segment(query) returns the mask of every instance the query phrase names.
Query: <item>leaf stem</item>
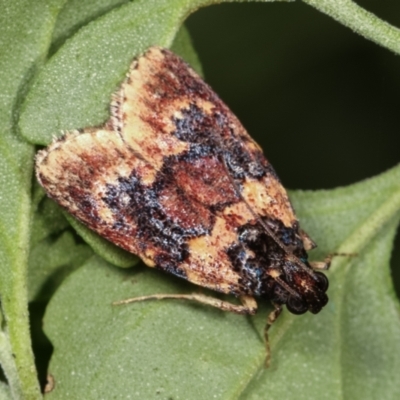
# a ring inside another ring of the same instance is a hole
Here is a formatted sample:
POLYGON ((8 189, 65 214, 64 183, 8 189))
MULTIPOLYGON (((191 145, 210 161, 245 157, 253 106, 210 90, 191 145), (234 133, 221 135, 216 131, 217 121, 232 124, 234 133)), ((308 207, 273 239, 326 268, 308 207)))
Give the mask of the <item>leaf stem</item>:
POLYGON ((4 372, 4 373, 7 378, 10 390, 13 398, 20 398, 22 393, 21 394, 20 385, 18 381, 18 374, 17 369, 11 348, 10 343, 8 336, 6 332, 0 331, 0 363, 4 372))
POLYGON ((364 37, 400 55, 400 29, 391 25, 359 6, 351 0, 304 0, 302 1, 312 6, 348 27, 364 37))
MULTIPOLYGON (((5 321, 4 327, 0 332, 0 360, 14 399, 34 400, 42 398, 39 387, 31 344, 27 292, 27 272, 30 231, 31 209, 30 188, 27 183, 27 190, 22 192, 18 198, 19 214, 16 222, 17 226, 16 235, 10 235, 9 242, 14 244, 12 248, 4 243, 0 253, 2 261, 6 266, 7 276, 3 276, 5 286, 2 289, 1 307, 5 321)), ((30 182, 34 152, 32 146, 24 145, 24 153, 29 162, 25 162, 23 176, 14 175, 14 179, 19 179, 23 182, 30 182)))

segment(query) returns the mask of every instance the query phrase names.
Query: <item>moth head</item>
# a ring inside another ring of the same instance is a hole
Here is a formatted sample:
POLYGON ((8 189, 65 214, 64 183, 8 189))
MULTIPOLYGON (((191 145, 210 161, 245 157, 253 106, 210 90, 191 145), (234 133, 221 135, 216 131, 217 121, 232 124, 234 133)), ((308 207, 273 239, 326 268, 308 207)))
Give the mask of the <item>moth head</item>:
POLYGON ((272 301, 278 304, 286 304, 287 309, 294 314, 302 314, 308 311, 314 314, 318 314, 328 301, 328 297, 326 293, 329 285, 327 277, 322 273, 307 267, 307 269, 290 261, 285 264, 283 269, 273 271, 270 275, 275 280, 274 294, 272 301))

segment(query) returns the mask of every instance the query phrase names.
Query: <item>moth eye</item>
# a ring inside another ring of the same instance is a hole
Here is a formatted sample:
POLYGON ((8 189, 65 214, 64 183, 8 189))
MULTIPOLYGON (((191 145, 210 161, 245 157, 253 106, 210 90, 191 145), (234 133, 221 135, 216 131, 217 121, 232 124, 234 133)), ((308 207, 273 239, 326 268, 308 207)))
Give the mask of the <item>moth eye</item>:
POLYGON ((319 289, 323 292, 326 292, 329 286, 329 282, 328 279, 323 273, 314 271, 314 273, 317 279, 317 285, 319 289))
POLYGON ((308 305, 301 299, 291 296, 288 300, 286 305, 288 310, 292 313, 295 314, 299 315, 304 313, 308 311, 308 305))

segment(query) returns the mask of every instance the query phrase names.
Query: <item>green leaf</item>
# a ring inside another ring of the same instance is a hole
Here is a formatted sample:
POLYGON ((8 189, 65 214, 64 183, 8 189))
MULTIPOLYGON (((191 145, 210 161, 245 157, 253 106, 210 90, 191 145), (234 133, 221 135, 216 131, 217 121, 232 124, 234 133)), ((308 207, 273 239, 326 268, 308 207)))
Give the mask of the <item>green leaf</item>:
POLYGON ((400 329, 398 302, 393 292, 389 269, 390 250, 400 214, 400 166, 378 177, 346 188, 327 191, 307 192, 294 192, 292 196, 303 226, 321 246, 323 252, 339 250, 358 254, 351 256, 335 258, 330 273, 329 303, 319 315, 295 316, 286 311, 271 329, 272 363, 268 370, 263 368, 265 350, 262 339, 262 330, 268 314, 264 306, 254 318, 228 314, 202 305, 176 300, 152 301, 112 307, 111 302, 130 297, 159 293, 179 293, 197 290, 194 286, 152 269, 118 270, 95 258, 68 278, 51 301, 45 317, 45 329, 55 348, 49 370, 55 377, 56 387, 50 398, 130 398, 173 398, 314 399, 350 398, 355 399, 397 398, 400 394, 397 376, 400 366, 400 329))
POLYGON ((44 239, 52 235, 58 234, 69 226, 59 206, 53 201, 46 197, 43 197, 44 193, 43 189, 36 183, 39 192, 36 196, 40 197, 38 203, 34 209, 31 231, 31 242, 30 244, 31 248, 44 239))
MULTIPOLYGON (((142 53, 149 47, 156 44, 163 47, 170 47, 184 19, 199 7, 218 2, 210 0, 137 0, 116 8, 84 26, 69 40, 62 46, 46 65, 27 96, 20 122, 21 134, 32 143, 48 145, 55 134, 59 135, 61 131, 100 125, 108 119, 110 98, 122 80, 133 58, 142 53)), ((74 30, 84 22, 79 17, 77 26, 73 27, 72 18, 79 10, 70 10, 61 24, 66 26, 61 28, 56 40, 74 30)), ((93 16, 115 3, 111 2, 103 8, 85 7, 84 16, 93 16)))
POLYGON ((129 0, 93 0, 89 1, 73 0, 69 0, 65 5, 59 14, 57 20, 53 33, 51 53, 54 53, 64 42, 81 28, 87 24, 125 3, 128 3, 129 0))
POLYGON ((9 386, 3 382, 0 382, 0 398, 3 400, 11 400, 13 399, 11 393, 9 386))
POLYGON ((32 219, 31 232, 30 249, 28 265, 28 297, 30 301, 41 301, 48 300, 61 282, 70 272, 76 269, 94 253, 89 246, 85 244, 76 243, 72 233, 66 230, 70 226, 61 209, 54 201, 44 196, 44 190, 36 183, 34 188, 33 205, 34 214, 32 219))
POLYGON ((368 39, 400 55, 400 29, 393 26, 377 17, 373 13, 369 12, 351 0, 302 0, 306 3, 312 6, 352 29, 356 32, 368 39))
POLYGON ((88 228, 73 217, 65 213, 66 218, 81 237, 90 245, 94 252, 98 254, 107 261, 116 266, 123 268, 127 268, 135 265, 138 261, 138 257, 120 248, 109 241, 101 237, 93 231, 88 228))
POLYGON ((115 9, 80 29, 72 39, 66 42, 47 64, 34 86, 27 96, 20 122, 21 134, 33 143, 48 144, 54 135, 64 130, 94 126, 104 123, 109 115, 109 105, 112 92, 116 90, 134 57, 152 45, 157 44, 164 47, 170 47, 186 15, 193 9, 193 5, 183 0, 167 1, 150 1, 146 0, 129 3, 115 9))
POLYGON ((214 394, 228 392, 235 394, 237 381, 245 382, 254 368, 254 360, 264 349, 262 340, 248 319, 190 303, 169 301, 143 303, 133 307, 111 306, 111 302, 135 295, 157 293, 181 293, 189 285, 147 268, 137 268, 133 271, 113 269, 97 257, 73 274, 63 284, 48 308, 45 320, 45 330, 54 345, 55 350, 50 369, 56 380, 56 388, 49 398, 77 398, 96 399, 102 396, 108 398, 184 398, 213 398, 214 394), (243 366, 248 372, 243 375, 243 366))
POLYGON ((0 361, 8 382, 10 394, 16 399, 35 399, 40 397, 39 386, 37 380, 31 345, 28 316, 26 278, 29 247, 29 232, 31 213, 31 186, 34 149, 19 135, 17 124, 21 104, 32 80, 43 61, 50 42, 51 33, 57 13, 65 0, 29 1, 18 0, 1 2, 0 25, 0 88, 1 97, 0 106, 0 182, 1 186, 0 207, 0 288, 3 319, 0 344, 0 361))
POLYGON ((55 240, 50 237, 43 240, 36 245, 31 251, 29 261, 28 278, 29 300, 48 300, 65 277, 84 263, 94 253, 88 245, 76 243, 72 234, 67 231, 55 240))
MULTIPOLYGON (((56 293, 46 317, 46 328, 56 348, 49 372, 55 373, 56 389, 49 396, 71 398, 135 397, 140 398, 180 397, 203 398, 292 398, 373 397, 395 398, 399 395, 394 374, 398 367, 398 304, 392 292, 388 269, 390 247, 398 217, 397 169, 371 181, 336 191, 294 194, 294 199, 304 226, 320 244, 319 257, 334 250, 358 253, 357 257, 336 259, 331 272, 330 303, 320 315, 295 317, 286 313, 272 330, 273 362, 270 371, 263 370, 264 348, 261 337, 267 310, 261 309, 258 317, 252 319, 227 314, 189 303, 169 301, 111 308, 111 301, 134 295, 193 290, 192 286, 151 270, 121 271, 96 258, 77 269, 92 252, 66 229, 66 220, 40 190, 34 189, 32 203, 30 198, 33 149, 23 139, 39 144, 48 144, 61 130, 81 128, 101 124, 108 118, 110 97, 123 78, 133 57, 154 44, 171 47, 201 71, 186 31, 180 27, 184 19, 198 7, 217 2, 212 0, 99 0, 88 2, 68 1, 55 21, 57 14, 66 1, 4 2, 0 16, 1 58, 0 149, 0 173, 2 188, 0 221, 3 235, 0 245, 0 285, 4 330, 0 332, 0 360, 9 385, 0 387, 0 395, 16 398, 38 398, 39 392, 30 344, 27 313, 27 265, 29 252, 29 295, 31 299, 48 299, 66 275, 71 274, 56 293)), ((397 51, 399 31, 346 0, 316 2, 309 0, 311 4, 380 44, 397 51)), ((77 231, 103 258, 120 267, 132 265, 135 259, 73 221, 77 231)))

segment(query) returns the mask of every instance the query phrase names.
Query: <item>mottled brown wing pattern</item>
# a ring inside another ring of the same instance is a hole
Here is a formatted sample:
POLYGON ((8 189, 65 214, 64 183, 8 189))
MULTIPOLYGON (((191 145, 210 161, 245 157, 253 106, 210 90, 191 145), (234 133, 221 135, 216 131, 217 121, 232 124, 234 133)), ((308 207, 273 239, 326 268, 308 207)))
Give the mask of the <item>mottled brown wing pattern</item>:
POLYGON ((116 244, 138 255, 150 266, 156 266, 199 285, 225 293, 265 296, 280 304, 287 303, 293 312, 319 311, 326 302, 326 280, 313 272, 308 264, 298 223, 286 193, 272 167, 265 159, 260 148, 251 138, 228 108, 186 63, 168 50, 153 47, 133 64, 127 78, 113 98, 110 121, 100 130, 91 129, 67 134, 63 139, 52 144, 47 151, 40 152, 37 159, 37 176, 49 195, 88 226, 116 244))
MULTIPOLYGON (((153 47, 132 66, 129 76, 115 97, 113 112, 114 129, 118 131, 129 146, 139 152, 153 164, 158 171, 162 168, 167 157, 177 156, 190 162, 190 156, 216 156, 225 158, 231 177, 244 187, 242 195, 257 214, 276 218, 284 222, 285 226, 291 226, 296 219, 286 193, 272 167, 266 160, 260 147, 248 134, 234 115, 205 82, 185 63, 178 57, 169 51, 153 47)), ((224 180, 226 175, 221 169, 220 175, 224 180)))
POLYGON ((117 219, 112 207, 105 207, 103 199, 110 185, 117 184, 122 179, 128 179, 133 170, 144 177, 151 168, 141 160, 132 156, 132 152, 127 148, 119 136, 113 132, 104 130, 89 130, 84 132, 74 131, 66 134, 43 151, 39 152, 36 159, 37 167, 37 178, 48 194, 52 198, 82 222, 109 240, 134 253, 139 252, 140 248, 140 241, 133 241, 129 238, 135 238, 137 234, 136 226, 126 211, 129 202, 126 197, 117 199, 120 214, 117 219), (123 223, 118 220, 123 219, 123 223))
MULTIPOLYGON (((229 260, 221 247, 222 242, 228 244, 236 238, 234 232, 224 219, 210 211, 207 204, 201 202, 202 195, 197 199, 188 196, 174 181, 167 180, 164 173, 157 173, 152 166, 135 155, 115 132, 100 130, 99 131, 75 132, 66 134, 62 141, 57 141, 46 150, 39 153, 37 157, 37 177, 49 195, 82 222, 112 242, 129 251, 138 255, 150 266, 157 266, 191 281, 224 292, 229 292, 225 285, 237 285, 239 275, 231 269, 229 260), (223 227, 222 237, 210 233, 223 227)), ((201 185, 204 192, 213 190, 203 181, 201 185)), ((176 178, 185 180, 179 170, 176 178)), ((188 180, 184 184, 191 185, 192 181, 188 180)), ((213 182, 221 180, 218 176, 213 182)), ((206 177, 205 181, 213 178, 206 177)))

